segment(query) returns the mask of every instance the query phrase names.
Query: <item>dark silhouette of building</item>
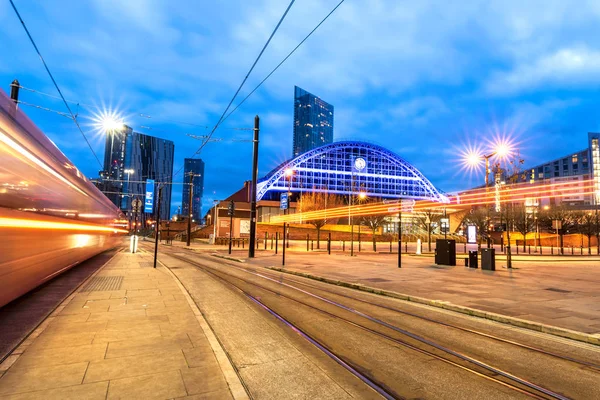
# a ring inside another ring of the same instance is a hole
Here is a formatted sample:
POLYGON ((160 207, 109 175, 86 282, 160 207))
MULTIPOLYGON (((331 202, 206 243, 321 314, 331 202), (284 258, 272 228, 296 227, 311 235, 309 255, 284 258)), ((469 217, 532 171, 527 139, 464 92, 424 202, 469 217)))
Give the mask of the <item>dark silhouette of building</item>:
POLYGON ((296 86, 294 88, 294 116, 293 139, 293 157, 297 156, 313 149, 333 142, 334 107, 322 100, 318 97, 296 86))
POLYGON ((184 163, 184 182, 182 194, 182 214, 187 217, 191 214, 194 221, 199 222, 202 216, 201 212, 204 181, 204 175, 205 163, 200 159, 185 158, 184 163), (192 202, 191 213, 190 211, 189 202, 190 186, 188 185, 190 173, 194 174, 192 185, 192 202))
MULTIPOLYGON (((172 188, 172 182, 174 155, 174 142, 136 132, 124 124, 122 129, 116 129, 108 131, 106 136, 104 160, 104 169, 99 173, 100 177, 96 184, 113 203, 127 213, 131 213, 131 203, 134 198, 144 200, 146 189, 146 180, 152 179, 163 187, 162 194, 160 215, 161 219, 169 219, 172 188)), ((155 188, 155 208, 157 204, 158 188, 155 188)))

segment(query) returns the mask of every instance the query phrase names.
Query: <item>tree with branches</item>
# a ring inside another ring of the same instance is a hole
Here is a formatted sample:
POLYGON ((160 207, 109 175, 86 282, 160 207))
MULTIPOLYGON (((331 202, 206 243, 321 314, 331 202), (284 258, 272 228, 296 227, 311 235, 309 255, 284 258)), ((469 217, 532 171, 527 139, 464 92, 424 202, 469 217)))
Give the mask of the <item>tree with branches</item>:
POLYGON ((559 237, 561 254, 564 253, 564 233, 575 230, 578 220, 576 216, 576 213, 568 209, 565 205, 561 204, 542 211, 539 220, 541 225, 549 231, 557 232, 559 237), (553 227, 553 221, 556 221, 560 227, 559 229, 553 227))
MULTIPOLYGON (((378 229, 384 225, 387 219, 387 215, 378 214, 380 215, 371 215, 360 217, 359 224, 366 226, 371 230, 372 236, 372 243, 374 253, 376 250, 376 239, 375 235, 378 229)), ((381 202, 381 198, 371 198, 368 202, 376 203, 381 202)))
MULTIPOLYGON (((343 206, 344 202, 340 196, 325 192, 318 192, 313 190, 312 192, 303 193, 298 202, 298 208, 299 212, 320 211, 343 206)), ((330 224, 336 224, 339 218, 316 218, 314 219, 308 219, 307 222, 313 225, 317 231, 317 249, 320 249, 320 234, 322 227, 329 223, 330 224)))
POLYGON ((523 252, 526 252, 526 237, 528 233, 533 231, 534 223, 533 214, 528 211, 526 206, 521 204, 522 205, 515 205, 512 207, 512 211, 509 216, 509 223, 511 223, 515 230, 523 235, 523 252))
POLYGON ((577 228, 579 232, 587 237, 588 253, 591 253, 591 238, 595 235, 597 230, 595 214, 594 216, 591 212, 580 212, 576 214, 577 224, 577 228))
POLYGON ((422 212, 415 215, 415 219, 416 225, 420 228, 427 231, 428 237, 428 251, 432 252, 431 251, 431 235, 432 231, 431 227, 434 223, 439 225, 442 215, 434 209, 427 209, 422 212))

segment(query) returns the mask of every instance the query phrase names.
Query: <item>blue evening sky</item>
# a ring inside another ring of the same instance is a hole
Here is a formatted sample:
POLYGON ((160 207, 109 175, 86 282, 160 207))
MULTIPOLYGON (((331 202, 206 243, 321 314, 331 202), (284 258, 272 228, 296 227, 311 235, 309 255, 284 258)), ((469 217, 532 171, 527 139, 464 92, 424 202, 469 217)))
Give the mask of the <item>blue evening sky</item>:
MULTIPOLYGON (((229 129, 251 127, 255 113, 261 116, 260 177, 290 156, 292 151, 293 85, 298 85, 335 106, 334 140, 357 139, 384 145, 418 167, 440 190, 451 191, 482 184, 484 175, 461 172, 458 152, 469 144, 481 147, 490 136, 512 136, 528 166, 581 150, 587 146, 587 131, 599 131, 600 69, 600 0, 456 1, 347 0, 323 26, 214 134, 218 139, 249 139, 252 132, 229 129)), ((153 0, 14 0, 67 99, 81 103, 79 118, 101 160, 103 156, 103 136, 95 131, 90 117, 104 107, 118 110, 135 130, 175 141, 175 172, 200 144, 185 134, 204 135, 208 130, 181 122, 213 127, 287 6, 288 1, 262 0, 183 1, 153 0)), ((8 93, 10 82, 17 77, 23 86, 54 95, 58 95, 7 0, 0 3, 0 87, 8 93)), ((240 95, 240 101, 337 4, 338 0, 297 0, 240 95)), ((229 195, 251 177, 251 143, 226 141, 208 144, 200 156, 206 162, 204 206, 229 195)), ((59 115, 23 106, 30 117, 88 177, 96 177, 100 168, 72 121, 59 115)), ((66 111, 59 99, 22 91, 20 100, 61 111, 66 111)), ((181 203, 181 186, 174 186, 172 209, 181 203)), ((181 182, 182 172, 173 179, 181 182)))

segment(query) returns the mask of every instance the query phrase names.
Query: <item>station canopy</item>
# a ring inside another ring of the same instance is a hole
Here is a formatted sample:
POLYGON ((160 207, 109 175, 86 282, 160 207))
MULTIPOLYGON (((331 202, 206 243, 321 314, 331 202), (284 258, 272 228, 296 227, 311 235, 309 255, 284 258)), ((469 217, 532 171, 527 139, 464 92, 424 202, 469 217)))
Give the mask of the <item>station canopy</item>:
POLYGON ((363 193, 370 198, 427 200, 445 203, 448 199, 432 185, 416 168, 396 154, 380 146, 364 142, 352 141, 341 141, 319 147, 302 154, 281 164, 259 181, 257 188, 257 200, 275 197, 274 194, 287 191, 296 192, 322 192, 343 195, 356 195, 363 193))

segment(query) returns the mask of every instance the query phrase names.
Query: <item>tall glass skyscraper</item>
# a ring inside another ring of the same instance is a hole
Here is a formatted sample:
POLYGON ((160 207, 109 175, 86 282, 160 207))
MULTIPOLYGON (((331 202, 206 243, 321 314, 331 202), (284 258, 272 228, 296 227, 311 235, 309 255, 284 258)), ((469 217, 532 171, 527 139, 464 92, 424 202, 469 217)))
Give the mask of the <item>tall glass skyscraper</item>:
POLYGON ((201 218, 201 213, 204 179, 204 171, 205 163, 200 159, 184 158, 184 182, 182 194, 182 215, 187 217, 191 214, 193 219, 197 222, 199 222, 201 218), (190 214, 189 202, 190 186, 188 185, 190 173, 194 174, 192 185, 193 189, 192 194, 192 203, 191 212, 190 214))
POLYGON ((127 139, 133 132, 131 127, 124 125, 122 130, 111 130, 106 133, 104 160, 103 170, 99 172, 101 182, 99 186, 105 194, 115 205, 119 206, 122 198, 125 163, 125 151, 127 139))
POLYGON ((293 156, 295 157, 307 151, 333 142, 334 106, 322 100, 318 97, 294 85, 294 117, 293 140, 293 156))
MULTIPOLYGON (((131 199, 136 198, 144 199, 146 189, 145 185, 146 179, 153 179, 157 183, 163 183, 160 213, 160 218, 166 220, 170 218, 170 209, 172 189, 172 181, 174 157, 174 142, 136 132, 132 132, 127 138, 125 149, 125 170, 134 171, 125 178, 125 192, 129 196, 124 196, 121 208, 127 211, 131 209, 131 199)), ((158 187, 155 191, 155 210, 158 202, 158 187)))

